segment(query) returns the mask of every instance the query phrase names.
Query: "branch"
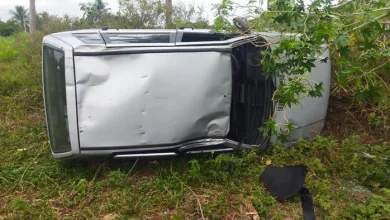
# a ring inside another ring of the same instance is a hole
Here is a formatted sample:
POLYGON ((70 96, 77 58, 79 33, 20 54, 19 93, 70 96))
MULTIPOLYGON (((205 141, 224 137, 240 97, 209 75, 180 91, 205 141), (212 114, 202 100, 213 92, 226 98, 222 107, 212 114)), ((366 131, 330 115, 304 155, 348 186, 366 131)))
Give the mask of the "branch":
POLYGON ((126 179, 128 176, 132 171, 136 165, 139 159, 138 157, 137 159, 134 163, 132 167, 126 175, 124 179, 126 179))
MULTIPOLYGON (((369 159, 375 159, 378 157, 365 152, 364 152, 362 153, 364 158, 369 159)), ((390 161, 390 159, 385 157, 379 157, 380 159, 388 162, 390 161)))
POLYGON ((333 14, 334 14, 341 17, 348 17, 356 15, 360 15, 370 12, 368 13, 383 11, 390 10, 390 7, 386 7, 388 8, 383 8, 375 9, 367 11, 353 13, 345 14, 340 14, 333 12, 330 13, 333 14))
POLYGON ((199 209, 201 213, 202 220, 206 220, 205 219, 203 212, 202 206, 200 201, 196 193, 188 186, 184 183, 173 173, 171 173, 181 184, 190 190, 196 199, 198 204, 199 209))
POLYGON ((345 2, 338 5, 332 6, 331 8, 333 9, 337 9, 346 5, 353 2, 353 0, 349 0, 345 1, 345 2))
POLYGON ((380 16, 374 18, 369 21, 366 22, 352 29, 350 32, 360 29, 368 25, 373 21, 376 21, 386 17, 390 15, 390 12, 389 12, 387 13, 386 13, 380 16))

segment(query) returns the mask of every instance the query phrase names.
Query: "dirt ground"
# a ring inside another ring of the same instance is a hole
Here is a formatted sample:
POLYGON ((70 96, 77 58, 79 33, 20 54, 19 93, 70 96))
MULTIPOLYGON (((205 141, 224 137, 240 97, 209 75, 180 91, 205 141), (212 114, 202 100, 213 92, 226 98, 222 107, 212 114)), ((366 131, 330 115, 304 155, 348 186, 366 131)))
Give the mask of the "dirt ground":
POLYGON ((330 99, 328 109, 328 114, 326 120, 324 129, 322 133, 325 136, 331 136, 341 141, 348 137, 352 135, 357 135, 361 136, 362 143, 367 144, 381 144, 385 142, 390 142, 390 129, 386 129, 382 126, 377 128, 369 124, 368 119, 367 121, 368 114, 360 109, 354 109, 346 105, 346 101, 341 98, 331 96, 330 99))

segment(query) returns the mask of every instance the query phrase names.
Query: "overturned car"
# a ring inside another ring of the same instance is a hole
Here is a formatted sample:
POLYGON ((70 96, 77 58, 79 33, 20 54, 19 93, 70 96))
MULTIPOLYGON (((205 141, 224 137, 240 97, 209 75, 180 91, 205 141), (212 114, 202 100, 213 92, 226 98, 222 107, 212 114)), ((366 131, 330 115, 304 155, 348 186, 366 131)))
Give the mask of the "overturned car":
POLYGON ((279 35, 272 33, 259 33, 240 35, 217 33, 207 30, 180 29, 182 30, 85 30, 57 33, 46 36, 43 40, 43 82, 48 132, 53 155, 57 158, 71 158, 83 156, 105 156, 117 158, 131 158, 232 151, 236 149, 265 148, 270 140, 258 129, 271 117, 282 123, 288 120, 298 127, 288 136, 290 143, 299 138, 311 138, 322 130, 327 109, 330 80, 330 64, 318 61, 328 56, 328 50, 321 55, 309 76, 314 80, 323 83, 324 91, 322 98, 303 98, 303 104, 286 109, 272 101, 272 95, 280 79, 263 76, 260 63, 262 51, 270 47, 259 46, 278 39, 279 35))

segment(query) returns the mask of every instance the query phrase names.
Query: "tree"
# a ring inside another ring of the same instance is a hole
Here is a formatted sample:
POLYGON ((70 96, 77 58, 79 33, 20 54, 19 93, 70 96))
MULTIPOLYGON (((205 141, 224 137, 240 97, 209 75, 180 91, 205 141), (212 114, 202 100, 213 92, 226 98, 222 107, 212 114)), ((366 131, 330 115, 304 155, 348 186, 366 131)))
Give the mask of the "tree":
MULTIPOLYGON (((276 43, 270 42, 273 47, 272 51, 266 51, 261 55, 266 58, 261 60, 265 74, 272 77, 278 76, 282 79, 273 96, 274 101, 282 104, 287 108, 300 103, 303 97, 322 97, 322 86, 321 82, 310 81, 307 75, 315 65, 315 62, 324 51, 324 44, 330 51, 332 56, 324 58, 320 62, 327 62, 332 61, 333 77, 333 94, 348 100, 351 107, 365 111, 368 116, 368 122, 376 126, 380 126, 384 129, 389 129, 388 122, 390 115, 390 55, 389 42, 383 40, 386 33, 386 21, 390 19, 390 0, 347 0, 341 1, 335 6, 331 0, 315 0, 307 7, 302 0, 293 1, 279 0, 274 0, 270 2, 268 11, 259 10, 250 18, 250 26, 253 31, 272 31, 281 32, 282 39, 276 43)), ((239 5, 231 0, 222 0, 217 9, 217 19, 214 26, 221 30, 225 30, 232 26, 228 21, 237 8, 245 8, 252 11, 257 6, 249 5, 239 5)), ((272 120, 267 124, 268 128, 276 132, 283 130, 290 132, 293 126, 288 122, 282 125, 276 125, 272 120)))
POLYGON ((167 28, 172 28, 173 24, 173 20, 172 17, 173 11, 172 0, 165 0, 166 6, 166 24, 165 24, 167 28))
POLYGON ((80 10, 84 12, 84 18, 88 20, 91 23, 95 22, 100 20, 103 14, 107 12, 110 9, 105 7, 108 5, 101 0, 95 0, 94 2, 82 3, 80 5, 80 10))
POLYGON ((128 28, 138 28, 136 29, 149 28, 162 27, 164 22, 164 12, 165 14, 164 4, 162 0, 119 0, 119 7, 120 13, 123 17, 125 26, 128 28))
POLYGON ((175 5, 173 9, 173 22, 172 26, 176 25, 176 28, 181 27, 203 28, 207 28, 209 25, 207 20, 204 15, 204 10, 203 6, 199 6, 194 3, 187 3, 180 1, 175 4, 175 5))
POLYGON ((6 22, 4 22, 0 21, 0 36, 5 37, 9 36, 16 32, 18 30, 18 26, 14 21, 10 20, 6 22))
POLYGON ((36 29, 36 15, 37 17, 36 13, 35 0, 30 0, 30 9, 29 7, 30 13, 29 12, 30 17, 29 20, 30 24, 30 28, 29 30, 31 35, 33 35, 35 33, 36 29))
POLYGON ((11 13, 12 17, 11 19, 18 22, 24 30, 25 31, 27 31, 27 23, 28 13, 27 9, 22 6, 18 5, 16 5, 15 8, 15 10, 10 10, 9 13, 10 15, 11 13))
POLYGON ((37 22, 36 20, 37 29, 41 30, 41 31, 45 28, 43 27, 52 20, 51 15, 47 12, 46 11, 39 13, 37 16, 37 22))

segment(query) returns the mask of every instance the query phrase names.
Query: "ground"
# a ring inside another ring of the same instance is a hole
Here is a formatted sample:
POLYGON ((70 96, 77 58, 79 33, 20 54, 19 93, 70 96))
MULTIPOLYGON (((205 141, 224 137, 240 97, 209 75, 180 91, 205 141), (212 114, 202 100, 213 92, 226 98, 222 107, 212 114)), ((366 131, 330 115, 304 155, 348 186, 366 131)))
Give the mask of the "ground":
POLYGON ((390 129, 376 128, 371 125, 367 119, 368 118, 367 111, 361 108, 351 107, 347 104, 349 102, 346 100, 338 97, 332 96, 329 104, 327 118, 324 130, 321 134, 325 136, 330 136, 340 141, 352 135, 357 135, 361 136, 362 143, 369 144, 380 144, 384 142, 390 142, 390 129))
MULTIPOLYGON (((110 219, 130 217, 152 219, 198 219, 203 217, 210 219, 302 219, 302 213, 299 197, 280 203, 274 199, 258 180, 267 162, 276 165, 305 164, 310 169, 305 183, 314 196, 316 213, 319 218, 337 219, 342 217, 349 218, 390 218, 389 166, 384 161, 366 159, 357 155, 365 150, 377 156, 379 152, 389 154, 389 145, 368 146, 360 143, 368 142, 355 136, 346 138, 342 135, 343 143, 331 138, 320 137, 312 142, 300 141, 295 148, 274 147, 263 155, 254 151, 232 154, 211 155, 196 157, 171 158, 163 160, 85 161, 58 161, 51 157, 46 134, 43 115, 35 112, 16 125, 3 118, 2 147, 0 170, 0 218, 95 218, 110 219)), ((328 130, 324 131, 329 136, 336 136, 328 130)), ((336 123, 329 119, 327 123, 336 123)))
POLYGON ((307 166, 309 171, 305 184, 313 195, 316 214, 319 219, 390 219, 390 164, 379 157, 390 157, 390 149, 388 133, 363 122, 366 116, 358 111, 346 107, 343 100, 332 97, 325 129, 322 136, 312 141, 299 141, 295 147, 272 146, 268 152, 260 154, 255 151, 227 154, 172 158, 161 160, 87 161, 61 161, 53 159, 49 148, 45 124, 40 81, 40 44, 35 47, 26 46, 26 40, 23 36, 12 40, 0 38, 0 219, 55 219, 59 218, 78 219, 203 219, 303 219, 299 195, 285 202, 277 202, 259 181, 260 175, 268 163, 278 166, 302 164, 307 166), (8 43, 17 45, 17 51, 12 52, 12 47, 3 48, 8 43), (370 153, 375 159, 366 159, 362 153, 370 153))

